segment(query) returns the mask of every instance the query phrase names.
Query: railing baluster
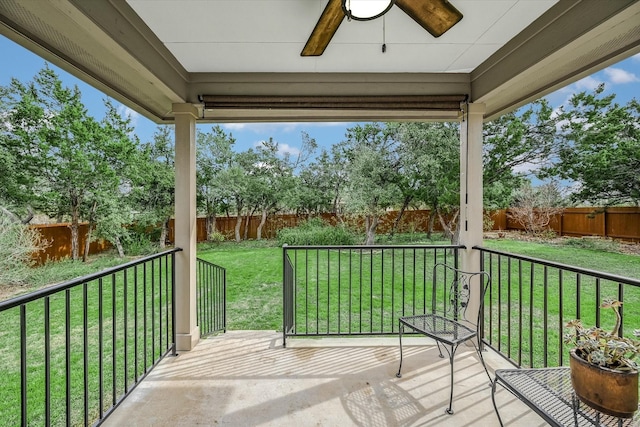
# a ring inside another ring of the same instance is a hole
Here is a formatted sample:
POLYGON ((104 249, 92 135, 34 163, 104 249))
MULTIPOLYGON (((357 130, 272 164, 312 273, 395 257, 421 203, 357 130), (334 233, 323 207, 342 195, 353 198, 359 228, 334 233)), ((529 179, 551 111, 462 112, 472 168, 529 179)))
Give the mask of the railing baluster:
POLYGON ((595 289, 596 287, 595 296, 595 325, 600 328, 601 322, 601 317, 600 302, 602 301, 601 294, 601 283, 599 278, 595 278, 595 289))
POLYGON ((123 375, 124 381, 123 385, 125 394, 128 392, 128 351, 129 353, 128 344, 128 301, 127 270, 124 270, 123 273, 123 350, 123 375))
POLYGON ((44 337, 45 377, 45 425, 47 426, 51 425, 51 340, 50 317, 50 297, 46 296, 44 299, 44 337))
POLYGON ((508 358, 511 358, 512 347, 511 336, 512 324, 511 320, 512 316, 511 308, 512 300, 512 292, 511 269, 511 258, 508 258, 507 261, 507 352, 508 358))
POLYGON ((534 263, 530 261, 530 272, 529 295, 529 366, 534 367, 534 350, 533 346, 534 340, 534 330, 533 326, 534 314, 534 289, 535 285, 534 276, 534 263))
POLYGON ((519 341, 518 362, 518 366, 522 366, 522 358, 523 336, 523 329, 524 325, 523 314, 523 299, 524 301, 523 292, 523 275, 522 260, 518 260, 518 266, 519 276, 518 280, 519 292, 519 341))
POLYGON ((381 249, 380 262, 380 331, 383 332, 384 330, 384 306, 385 308, 384 299, 384 249, 381 249))
POLYGON ((112 280, 111 294, 112 298, 111 302, 112 306, 112 356, 111 354, 112 362, 112 394, 112 406, 115 406, 117 401, 117 375, 116 371, 117 355, 117 339, 116 330, 117 332, 116 323, 116 278, 115 274, 111 276, 112 280))
POLYGON ((72 425, 71 412, 71 324, 70 326, 71 320, 70 293, 70 289, 66 289, 65 292, 65 376, 66 418, 67 425, 72 425))
POLYGON ((558 353, 559 357, 558 362, 558 366, 563 366, 563 355, 564 351, 563 346, 563 340, 564 322, 563 318, 564 308, 563 281, 563 270, 558 269, 558 284, 559 306, 558 315, 559 317, 558 322, 559 328, 558 332, 559 340, 559 344, 558 353))
POLYGON ((543 356, 543 366, 548 368, 548 267, 544 265, 543 272, 543 338, 543 349, 544 347, 543 356))
POLYGON ((135 382, 138 378, 138 340, 138 273, 137 266, 134 266, 133 272, 134 274, 134 374, 135 382))
POLYGON ((89 382, 88 378, 89 374, 89 362, 88 358, 89 354, 88 343, 88 284, 84 282, 82 291, 83 307, 83 375, 84 397, 84 425, 90 425, 89 414, 89 382))
POLYGON ((21 423, 23 427, 29 425, 27 407, 27 337, 26 324, 26 305, 22 304, 20 307, 20 359, 21 397, 21 423))
MULTIPOLYGON (((103 295, 104 291, 103 286, 103 279, 101 276, 98 280, 98 365, 99 387, 99 393, 98 397, 99 401, 99 419, 102 419, 104 412, 104 391, 103 387, 104 381, 104 368, 103 363, 104 341, 103 320, 104 322, 103 303, 103 295)), ((145 335, 146 333, 146 327, 145 329, 145 335)))

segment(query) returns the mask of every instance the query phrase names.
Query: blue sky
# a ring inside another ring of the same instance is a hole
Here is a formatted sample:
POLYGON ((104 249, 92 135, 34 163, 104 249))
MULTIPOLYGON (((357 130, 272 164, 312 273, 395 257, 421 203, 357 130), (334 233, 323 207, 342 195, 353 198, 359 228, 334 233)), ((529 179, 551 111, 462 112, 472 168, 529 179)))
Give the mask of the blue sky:
MULTIPOLYGON (((222 126, 228 133, 232 133, 236 141, 236 150, 243 151, 270 137, 279 142, 281 148, 295 154, 301 143, 301 134, 304 130, 321 146, 328 147, 343 140, 347 128, 353 126, 353 123, 262 123, 260 124, 228 124, 222 126)), ((631 98, 640 99, 640 54, 633 56, 547 96, 553 106, 557 107, 567 101, 572 94, 585 90, 591 90, 601 83, 605 83, 607 93, 615 93, 617 103, 627 103, 631 98)), ((0 56, 6 60, 0 69, 0 85, 5 86, 9 84, 11 78, 15 77, 22 81, 29 81, 45 64, 45 60, 18 45, 5 37, 0 36, 0 56)), ((90 114, 99 119, 103 118, 105 110, 103 102, 106 95, 58 68, 53 67, 67 86, 77 85, 81 90, 84 103, 90 114)), ((121 113, 131 115, 138 136, 142 142, 150 141, 156 128, 154 123, 124 106, 114 101, 121 113)), ((206 130, 212 125, 199 125, 199 129, 206 130)))

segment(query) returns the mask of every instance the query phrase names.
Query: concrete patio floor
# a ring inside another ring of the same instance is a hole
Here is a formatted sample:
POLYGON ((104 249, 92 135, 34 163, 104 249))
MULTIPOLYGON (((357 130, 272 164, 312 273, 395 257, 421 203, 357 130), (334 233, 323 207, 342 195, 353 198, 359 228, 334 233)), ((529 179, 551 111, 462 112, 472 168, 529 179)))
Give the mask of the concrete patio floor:
MULTIPOLYGON (((165 358, 105 422, 105 426, 217 426, 495 426, 499 425, 491 401, 491 392, 486 375, 472 347, 460 347, 455 362, 454 415, 445 414, 449 396, 449 360, 439 358, 437 348, 419 338, 411 338, 405 349, 402 378, 395 378, 399 359, 397 338, 290 340, 283 349, 281 333, 266 331, 233 331, 203 340, 193 351, 165 358)), ((496 399, 506 425, 534 427, 547 424, 508 392, 499 388, 496 399)), ((493 352, 485 352, 490 370, 511 366, 493 352)))

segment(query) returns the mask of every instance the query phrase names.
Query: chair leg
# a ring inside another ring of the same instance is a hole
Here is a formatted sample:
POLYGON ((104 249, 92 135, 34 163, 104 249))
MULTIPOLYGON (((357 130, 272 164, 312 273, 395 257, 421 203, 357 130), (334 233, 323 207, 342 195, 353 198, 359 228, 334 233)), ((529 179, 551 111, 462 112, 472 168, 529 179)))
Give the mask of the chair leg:
POLYGON ((442 350, 440 346, 440 342, 436 340, 437 345, 439 352, 439 356, 440 358, 444 358, 444 354, 443 356, 442 350))
POLYGON ((454 413, 452 409, 453 394, 454 380, 454 357, 456 349, 457 349, 457 345, 451 347, 451 352, 449 352, 450 370, 450 394, 449 407, 444 411, 448 414, 451 415, 454 413))
POLYGON ((402 377, 401 372, 403 358, 402 345, 402 337, 403 329, 404 329, 402 324, 399 320, 399 339, 400 357, 400 361, 398 371, 396 374, 397 379, 402 377))
POLYGON ((501 418, 496 404, 495 397, 496 387, 497 383, 496 381, 492 381, 492 401, 494 408, 496 414, 500 425, 502 427, 504 426, 503 422, 501 418))
POLYGON ((494 382, 493 381, 491 377, 485 362, 482 354, 482 350, 476 344, 473 340, 471 340, 480 358, 480 360, 486 373, 488 378, 489 378, 489 386, 491 386, 492 387, 494 382))

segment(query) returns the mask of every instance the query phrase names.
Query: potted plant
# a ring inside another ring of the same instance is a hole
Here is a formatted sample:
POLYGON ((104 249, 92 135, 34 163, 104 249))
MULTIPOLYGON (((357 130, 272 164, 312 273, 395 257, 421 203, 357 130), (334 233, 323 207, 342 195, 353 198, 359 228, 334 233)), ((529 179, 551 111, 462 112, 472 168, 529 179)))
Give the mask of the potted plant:
POLYGON ((619 310, 623 302, 607 299, 601 304, 601 308, 611 308, 616 314, 616 325, 612 331, 607 331, 599 327, 584 328, 580 320, 572 320, 566 326, 573 331, 565 335, 565 343, 575 345, 570 354, 570 363, 572 383, 577 396, 588 405, 603 413, 624 418, 631 418, 638 407, 638 366, 635 360, 640 354, 640 330, 634 330, 634 339, 620 337, 618 333, 621 322, 619 310))

